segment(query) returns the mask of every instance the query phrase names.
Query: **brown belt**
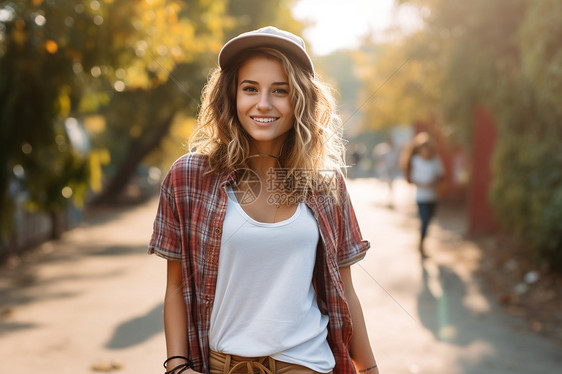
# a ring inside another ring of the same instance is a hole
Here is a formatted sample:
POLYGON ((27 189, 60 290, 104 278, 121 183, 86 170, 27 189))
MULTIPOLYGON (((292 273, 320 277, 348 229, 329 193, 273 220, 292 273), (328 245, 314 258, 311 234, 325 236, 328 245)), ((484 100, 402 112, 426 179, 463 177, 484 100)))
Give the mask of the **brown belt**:
POLYGON ((299 374, 312 374, 316 373, 314 370, 300 365, 278 361, 269 356, 261 357, 245 357, 215 352, 211 350, 210 355, 210 366, 211 374, 299 374))

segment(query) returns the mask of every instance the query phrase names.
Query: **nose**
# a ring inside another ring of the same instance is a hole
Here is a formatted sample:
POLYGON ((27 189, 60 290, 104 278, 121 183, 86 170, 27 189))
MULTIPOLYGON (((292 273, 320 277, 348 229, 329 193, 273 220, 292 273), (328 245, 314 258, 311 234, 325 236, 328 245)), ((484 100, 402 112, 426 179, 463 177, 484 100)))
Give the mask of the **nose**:
POLYGON ((257 105, 257 109, 260 111, 268 111, 272 108, 269 95, 267 92, 263 92, 260 96, 257 105))

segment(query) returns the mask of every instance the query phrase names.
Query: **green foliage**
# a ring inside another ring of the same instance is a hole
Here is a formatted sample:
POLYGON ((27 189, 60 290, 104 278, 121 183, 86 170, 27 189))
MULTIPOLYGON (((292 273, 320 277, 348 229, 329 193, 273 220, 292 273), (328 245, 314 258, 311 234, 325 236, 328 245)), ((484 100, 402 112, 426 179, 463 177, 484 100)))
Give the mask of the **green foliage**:
MULTIPOLYGON (((0 28, 0 226, 3 231, 11 225, 10 215, 14 191, 9 191, 9 185, 15 186, 15 181, 26 190, 32 205, 42 210, 57 211, 63 207, 71 193, 67 192, 63 195, 62 190, 72 186, 79 191, 84 190, 84 175, 87 168, 87 159, 73 150, 60 120, 71 113, 80 98, 80 82, 75 79, 76 58, 80 53, 86 62, 95 51, 90 47, 79 49, 81 43, 91 47, 94 36, 90 31, 92 22, 91 15, 85 11, 77 12, 65 2, 66 7, 59 1, 46 2, 36 0, 17 2, 3 2, 0 8, 3 18, 0 28), (80 39, 79 35, 83 35, 86 39, 80 39), (81 29, 82 33, 74 32, 81 29)), ((80 197, 80 193, 73 193, 74 197, 80 197)))
MULTIPOLYGON (((80 204, 89 188, 89 177, 92 171, 91 155, 76 152, 63 126, 64 119, 70 116, 79 118, 85 113, 95 113, 104 108, 111 108, 116 97, 124 91, 133 94, 173 85, 167 74, 183 63, 195 68, 177 79, 198 83, 203 79, 190 79, 194 76, 205 77, 212 60, 206 54, 216 56, 222 36, 220 17, 224 12, 224 1, 138 0, 26 0, 22 1, 1 1, 0 6, 0 210, 0 229, 5 230, 10 227, 13 196, 16 188, 26 193, 30 207, 53 213, 63 208, 70 197, 80 204), (193 61, 208 63, 206 70, 193 61)), ((121 144, 109 142, 96 144, 100 149, 109 148, 115 155, 128 143, 122 139, 134 139, 153 148, 159 144, 150 140, 154 133, 149 126, 133 122, 130 113, 138 109, 129 104, 129 113, 121 112, 122 117, 109 122, 108 135, 120 135, 121 144)), ((154 112, 151 118, 157 120, 170 113, 168 104, 174 102, 177 108, 186 107, 194 113, 194 108, 170 99, 159 108, 157 100, 166 100, 166 95, 152 95, 154 112)), ((155 121, 151 126, 158 129, 160 124, 155 121)), ((120 111, 108 109, 112 114, 120 111)), ((114 162, 122 161, 116 156, 114 162)))
POLYGON ((522 136, 513 136, 499 143, 494 162, 494 169, 496 177, 493 182, 491 196, 498 215, 506 228, 531 248, 533 257, 537 260, 546 261, 553 267, 560 269, 562 258, 562 159, 559 153, 560 146, 562 139, 553 137, 546 139, 536 134, 529 134, 522 136))
POLYGON ((562 111, 560 107, 562 100, 562 50, 556 42, 562 38, 562 3, 551 0, 545 0, 530 3, 520 29, 520 61, 513 79, 505 81, 496 94, 495 106, 501 137, 495 157, 494 166, 496 176, 491 191, 491 198, 505 228, 523 241, 531 250, 532 255, 539 261, 545 261, 552 267, 562 271, 562 153, 562 111))

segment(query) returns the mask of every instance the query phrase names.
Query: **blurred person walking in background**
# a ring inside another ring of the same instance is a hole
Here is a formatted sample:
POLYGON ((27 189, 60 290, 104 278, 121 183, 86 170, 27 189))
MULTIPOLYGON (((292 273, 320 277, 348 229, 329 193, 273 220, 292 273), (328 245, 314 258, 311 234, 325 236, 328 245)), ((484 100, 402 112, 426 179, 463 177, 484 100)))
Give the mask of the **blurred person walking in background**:
POLYGON ((400 155, 400 148, 395 143, 392 137, 392 134, 387 134, 385 142, 376 145, 373 149, 373 157, 375 176, 387 183, 388 189, 388 201, 387 206, 392 209, 393 206, 393 183, 400 173, 399 163, 400 155))
POLYGON ((335 113, 335 103, 331 93, 317 78, 301 38, 272 26, 239 35, 225 44, 219 55, 219 68, 212 73, 203 93, 197 128, 189 141, 191 152, 178 159, 168 173, 162 185, 160 201, 149 251, 167 259, 167 282, 164 309, 164 326, 168 358, 164 364, 170 374, 201 372, 213 374, 226 373, 307 373, 378 374, 377 364, 371 349, 360 303, 353 287, 350 266, 364 257, 370 244, 362 238, 341 171, 343 151, 341 122, 335 113))
POLYGON ((423 132, 416 135, 409 146, 405 148, 402 157, 401 164, 408 182, 416 185, 416 201, 421 222, 419 250, 423 258, 427 256, 424 246, 424 241, 427 235, 428 227, 432 219, 435 214, 438 202, 438 191, 439 185, 444 179, 444 170, 442 162, 436 151, 435 145, 433 140, 428 133, 423 132))
POLYGON ((359 143, 354 143, 347 146, 348 154, 348 162, 349 166, 347 172, 347 178, 353 179, 361 177, 362 170, 362 162, 364 157, 365 151, 363 144, 359 143))

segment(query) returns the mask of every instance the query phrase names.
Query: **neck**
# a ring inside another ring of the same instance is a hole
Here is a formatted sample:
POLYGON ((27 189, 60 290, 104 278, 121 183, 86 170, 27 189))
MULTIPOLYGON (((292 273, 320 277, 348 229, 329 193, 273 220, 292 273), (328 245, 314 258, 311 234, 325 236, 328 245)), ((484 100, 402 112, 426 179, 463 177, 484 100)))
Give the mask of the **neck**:
POLYGON ((276 142, 274 145, 273 142, 264 143, 260 142, 255 142, 251 147, 248 162, 249 166, 258 174, 267 173, 272 168, 282 168, 279 157, 281 152, 282 146, 282 142, 276 142))
POLYGON ((251 169, 257 173, 261 177, 267 176, 267 174, 270 170, 276 168, 281 168, 281 165, 279 159, 276 155, 256 153, 257 154, 252 154, 249 158, 248 163, 251 169))
POLYGON ((283 145, 288 136, 284 135, 272 140, 260 140, 262 141, 254 140, 250 141, 250 155, 261 154, 271 155, 279 157, 283 148, 283 145))

